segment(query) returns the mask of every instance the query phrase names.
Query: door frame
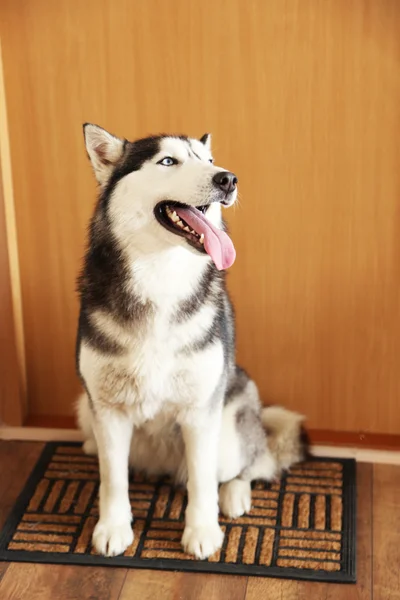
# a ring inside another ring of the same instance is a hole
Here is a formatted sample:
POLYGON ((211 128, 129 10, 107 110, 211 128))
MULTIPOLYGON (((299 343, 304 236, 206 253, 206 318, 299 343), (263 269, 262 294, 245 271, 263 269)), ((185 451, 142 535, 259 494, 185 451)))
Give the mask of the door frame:
POLYGON ((21 292, 13 188, 7 114, 0 37, 0 305, 1 309, 0 318, 0 424, 19 426, 23 425, 27 410, 26 397, 26 373, 21 292))

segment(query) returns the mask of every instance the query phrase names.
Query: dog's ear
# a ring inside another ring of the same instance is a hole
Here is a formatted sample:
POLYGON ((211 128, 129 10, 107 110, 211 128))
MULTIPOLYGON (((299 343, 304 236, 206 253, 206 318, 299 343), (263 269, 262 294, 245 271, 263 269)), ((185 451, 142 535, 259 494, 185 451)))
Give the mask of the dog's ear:
POLYGON ((83 126, 86 149, 92 164, 97 181, 102 187, 106 184, 111 174, 113 169, 122 156, 124 148, 124 141, 114 136, 99 126, 85 122, 83 126))
POLYGON ((207 149, 211 151, 211 134, 207 133, 200 138, 200 142, 204 144, 205 145, 207 149))

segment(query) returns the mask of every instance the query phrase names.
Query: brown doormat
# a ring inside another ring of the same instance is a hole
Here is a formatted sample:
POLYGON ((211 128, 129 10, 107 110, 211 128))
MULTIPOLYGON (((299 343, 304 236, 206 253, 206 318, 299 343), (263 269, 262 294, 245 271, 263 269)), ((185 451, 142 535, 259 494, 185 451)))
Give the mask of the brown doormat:
POLYGON ((355 499, 356 495, 355 460, 313 459, 294 468, 279 483, 267 484, 260 481, 253 486, 253 508, 249 514, 234 520, 221 517, 220 522, 225 534, 223 548, 208 560, 199 562, 182 551, 180 541, 183 529, 186 500, 184 492, 175 488, 166 480, 145 480, 140 474, 131 479, 130 495, 134 519, 135 540, 123 556, 108 558, 96 555, 91 547, 91 535, 98 516, 98 459, 84 455, 79 444, 65 443, 48 443, 0 534, 0 560, 157 569, 265 576, 343 583, 355 582, 355 499))

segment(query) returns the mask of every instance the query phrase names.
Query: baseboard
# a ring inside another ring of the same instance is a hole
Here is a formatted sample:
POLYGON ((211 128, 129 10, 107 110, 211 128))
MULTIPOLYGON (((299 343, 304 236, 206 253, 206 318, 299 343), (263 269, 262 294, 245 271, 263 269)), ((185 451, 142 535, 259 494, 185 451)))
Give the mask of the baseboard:
POLYGON ((0 440, 31 441, 39 442, 58 441, 74 441, 79 442, 83 440, 81 432, 77 429, 68 429, 41 427, 22 427, 0 426, 0 440))
POLYGON ((312 445, 312 454, 315 456, 325 456, 333 458, 353 458, 358 461, 356 462, 377 464, 400 465, 400 451, 396 450, 379 450, 372 448, 360 448, 341 446, 319 445, 312 445))
MULTIPOLYGON (((319 446, 341 446, 346 448, 371 449, 389 451, 400 451, 400 435, 396 434, 386 434, 363 432, 357 432, 335 431, 319 429, 310 429, 308 432, 312 444, 319 446)), ((24 425, 28 427, 39 428, 62 429, 67 429, 72 430, 76 429, 76 421, 75 417, 71 416, 29 415, 24 425)))
POLYGON ((73 430, 77 428, 77 422, 74 416, 41 415, 34 415, 30 414, 27 417, 23 425, 27 427, 38 428, 65 429, 73 430))
POLYGON ((309 432, 311 442, 316 445, 338 446, 353 447, 363 449, 372 449, 392 451, 400 451, 400 435, 396 434, 387 434, 364 432, 357 432, 335 431, 316 429, 311 429, 309 432))
MULTIPOLYGON (((383 464, 400 465, 400 451, 391 450, 379 450, 371 448, 359 448, 342 446, 324 445, 312 444, 312 452, 314 456, 323 456, 335 458, 354 458, 359 462, 368 463, 383 464)), ((63 429, 44 427, 12 427, 2 426, 0 429, 0 440, 31 441, 41 442, 54 441, 82 441, 82 435, 80 431, 76 429, 63 429)))

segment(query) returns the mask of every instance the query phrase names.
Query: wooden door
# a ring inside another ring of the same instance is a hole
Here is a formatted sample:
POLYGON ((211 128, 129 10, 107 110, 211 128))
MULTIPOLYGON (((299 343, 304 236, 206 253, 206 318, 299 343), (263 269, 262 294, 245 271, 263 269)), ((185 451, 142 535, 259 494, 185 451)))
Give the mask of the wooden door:
POLYGON ((400 280, 400 3, 396 0, 155 0, 2 0, 0 16, 19 247, 29 408, 35 415, 70 415, 79 386, 74 373, 74 344, 77 314, 75 280, 82 255, 85 230, 95 197, 95 184, 84 152, 81 125, 84 121, 96 122, 118 134, 133 138, 156 131, 184 132, 195 136, 211 130, 218 162, 237 172, 240 182, 240 206, 228 217, 239 257, 228 279, 237 311, 239 359, 257 380, 265 401, 282 403, 306 413, 311 427, 339 431, 399 432, 400 280))

